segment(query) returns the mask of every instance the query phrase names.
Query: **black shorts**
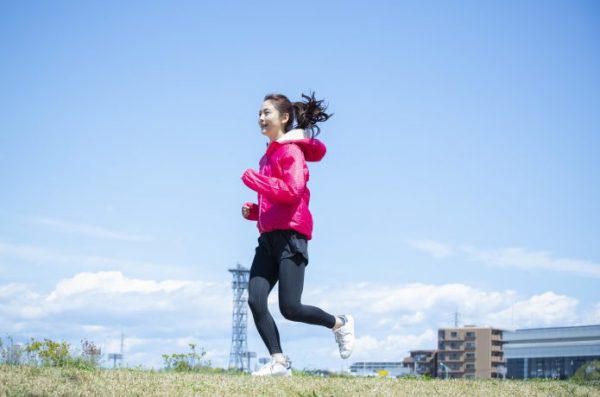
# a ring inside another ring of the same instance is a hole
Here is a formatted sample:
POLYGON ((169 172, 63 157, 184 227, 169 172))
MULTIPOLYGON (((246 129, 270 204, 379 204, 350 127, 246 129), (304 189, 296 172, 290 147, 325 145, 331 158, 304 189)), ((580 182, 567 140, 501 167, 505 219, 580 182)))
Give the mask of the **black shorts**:
POLYGON ((259 246, 263 247, 270 256, 279 263, 282 259, 289 258, 293 258, 300 254, 304 259, 307 266, 308 264, 308 241, 306 236, 292 229, 287 230, 276 230, 262 233, 258 239, 259 246))

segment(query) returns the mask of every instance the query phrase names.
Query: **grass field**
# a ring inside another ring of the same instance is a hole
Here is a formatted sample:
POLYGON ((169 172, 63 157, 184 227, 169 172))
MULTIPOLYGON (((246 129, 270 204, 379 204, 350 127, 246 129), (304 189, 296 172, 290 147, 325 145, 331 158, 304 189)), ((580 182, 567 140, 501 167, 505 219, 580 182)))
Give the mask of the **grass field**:
POLYGON ((254 378, 248 375, 160 372, 132 369, 104 370, 84 370, 72 368, 17 366, 0 366, 0 396, 189 396, 304 396, 308 397, 329 396, 526 396, 600 396, 600 386, 579 385, 566 381, 534 381, 434 380, 336 377, 328 378, 304 375, 294 376, 290 378, 254 378))

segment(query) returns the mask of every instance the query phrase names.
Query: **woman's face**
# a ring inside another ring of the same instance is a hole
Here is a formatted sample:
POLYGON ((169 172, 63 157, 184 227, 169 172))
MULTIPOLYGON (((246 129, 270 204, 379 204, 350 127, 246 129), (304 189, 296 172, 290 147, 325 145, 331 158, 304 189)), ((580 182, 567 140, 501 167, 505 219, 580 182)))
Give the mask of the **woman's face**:
POLYGON ((275 108, 270 100, 263 101, 263 103, 259 111, 259 118, 258 122, 262 134, 268 137, 272 142, 284 134, 284 126, 290 116, 285 112, 282 116, 279 111, 275 108))

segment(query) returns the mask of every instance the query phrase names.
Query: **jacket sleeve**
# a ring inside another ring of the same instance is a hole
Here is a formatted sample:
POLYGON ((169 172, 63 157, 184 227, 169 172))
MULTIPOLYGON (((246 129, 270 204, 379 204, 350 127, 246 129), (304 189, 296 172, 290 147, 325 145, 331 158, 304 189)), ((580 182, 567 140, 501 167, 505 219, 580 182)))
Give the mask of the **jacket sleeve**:
POLYGON ((304 192, 306 185, 304 170, 305 163, 304 156, 300 148, 293 144, 288 144, 280 160, 280 164, 282 171, 282 178, 270 177, 261 174, 252 169, 247 169, 242 176, 243 182, 251 189, 266 196, 271 200, 287 204, 295 204, 300 200, 304 192))
POLYGON ((249 216, 246 218, 247 220, 256 221, 258 220, 258 205, 254 203, 250 202, 247 202, 243 204, 249 208, 250 208, 249 216))

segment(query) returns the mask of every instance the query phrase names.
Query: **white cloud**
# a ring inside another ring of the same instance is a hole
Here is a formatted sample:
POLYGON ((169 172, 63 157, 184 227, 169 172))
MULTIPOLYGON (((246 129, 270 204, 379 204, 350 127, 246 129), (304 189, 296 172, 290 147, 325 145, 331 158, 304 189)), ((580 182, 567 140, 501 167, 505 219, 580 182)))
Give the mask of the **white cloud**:
POLYGON ((410 240, 409 243, 411 245, 415 248, 421 251, 428 253, 436 258, 442 258, 450 256, 454 254, 454 250, 452 245, 438 242, 430 240, 410 240))
POLYGON ((483 263, 494 266, 512 267, 516 267, 524 269, 547 270, 571 273, 584 276, 600 277, 600 265, 589 261, 577 259, 565 258, 554 258, 549 251, 533 251, 518 247, 514 247, 492 250, 484 250, 469 246, 456 247, 450 244, 443 243, 430 240, 410 240, 409 244, 419 250, 427 253, 436 258, 443 258, 448 256, 461 254, 468 260, 483 263))
POLYGON ((426 314, 422 311, 418 311, 408 314, 401 315, 398 317, 382 317, 377 321, 377 325, 381 327, 386 327, 391 330, 401 330, 403 327, 415 325, 423 323, 426 319, 426 314))
MULTIPOLYGON (((352 357, 356 361, 365 361, 372 360, 377 356, 377 360, 388 361, 401 361, 404 357, 408 355, 410 350, 416 349, 422 346, 428 346, 432 349, 436 348, 437 344, 436 337, 438 331, 428 328, 420 334, 398 334, 396 333, 380 337, 373 336, 368 334, 357 337, 354 351, 352 357)), ((338 350, 331 350, 331 357, 339 357, 338 350)))
MULTIPOLYGON (((159 367, 163 364, 161 354, 186 351, 189 342, 196 342, 211 352, 213 364, 226 367, 230 345, 232 300, 230 284, 196 280, 158 280, 131 278, 119 272, 83 272, 59 281, 50 291, 42 292, 29 285, 12 283, 0 286, 0 328, 8 334, 71 340, 77 342, 84 338, 98 342, 112 351, 119 347, 121 329, 126 335, 127 362, 133 365, 141 364, 159 367)), ((340 285, 332 289, 306 288, 302 303, 316 305, 331 313, 352 313, 356 319, 357 347, 351 360, 400 360, 412 349, 436 348, 435 331, 439 328, 453 325, 453 311, 458 309, 463 323, 499 327, 504 329, 558 325, 575 325, 589 320, 589 314, 581 313, 577 299, 550 291, 524 297, 513 291, 488 291, 464 284, 383 284, 362 282, 357 284, 340 285)), ((270 302, 270 309, 279 328, 284 348, 300 368, 309 363, 312 367, 333 368, 340 364, 337 349, 330 330, 282 319, 275 299, 270 302)), ((266 350, 255 329, 252 316, 248 310, 249 349, 263 356, 266 350)), ((600 314, 600 304, 595 310, 600 314)))
POLYGON ((57 231, 82 235, 97 238, 106 239, 136 242, 149 241, 153 240, 150 236, 127 233, 110 229, 94 226, 69 222, 57 219, 42 217, 34 217, 29 220, 33 223, 48 226, 57 231))
POLYGON ((580 316, 577 312, 578 300, 564 295, 559 295, 551 291, 544 293, 532 296, 528 298, 517 301, 512 305, 495 313, 490 313, 484 317, 487 324, 493 324, 498 327, 510 329, 515 324, 520 328, 530 327, 553 326, 578 323, 580 320, 580 316))
POLYGON ((162 354, 189 351, 188 343, 195 342, 200 347, 210 348, 210 358, 216 365, 223 366, 227 365, 230 336, 232 301, 230 284, 195 280, 154 280, 130 278, 119 272, 84 272, 59 281, 52 290, 46 293, 38 292, 30 285, 12 283, 0 286, 0 328, 8 335, 20 336, 25 340, 30 337, 66 340, 77 348, 81 339, 91 340, 102 346, 104 352, 118 352, 120 348, 120 331, 125 332, 126 363, 159 368, 162 364, 162 354))
POLYGON ((419 324, 423 323, 426 318, 425 313, 422 311, 417 311, 417 312, 410 314, 401 316, 398 322, 399 323, 394 324, 393 329, 397 329, 401 328, 403 324, 412 325, 419 324))
MULTIPOLYGON (((376 334, 413 332, 426 327, 440 328, 454 325, 454 311, 459 311, 459 325, 471 324, 509 329, 543 326, 574 325, 588 322, 587 314, 579 312, 579 303, 577 299, 550 291, 543 292, 529 296, 521 296, 512 290, 498 291, 487 291, 463 284, 443 284, 439 285, 418 283, 399 285, 367 283, 352 284, 329 291, 327 295, 315 296, 302 300, 307 302, 316 301, 326 310, 333 307, 354 314, 357 319, 357 323, 368 324, 369 334, 376 334)), ((338 309, 331 312, 343 312, 338 309)))
POLYGON ((414 313, 419 311, 424 312, 434 307, 443 308, 449 313, 457 307, 467 310, 489 311, 500 307, 504 302, 509 301, 516 292, 508 290, 503 292, 493 291, 483 291, 464 284, 445 284, 441 285, 417 283, 403 285, 364 283, 346 285, 338 290, 331 290, 319 300, 328 307, 332 296, 338 302, 343 302, 336 304, 348 310, 361 311, 368 307, 369 312, 379 315, 384 315, 394 313, 414 313))
POLYGON ((127 278, 120 272, 99 272, 95 273, 80 273, 71 278, 60 280, 52 291, 46 294, 35 292, 29 286, 17 284, 0 285, 0 316, 20 321, 51 320, 68 318, 88 326, 100 326, 111 322, 111 319, 126 322, 130 319, 141 324, 152 323, 157 316, 162 319, 156 328, 165 327, 177 328, 176 321, 186 326, 205 327, 216 332, 227 330, 229 326, 224 324, 228 318, 231 309, 230 286, 226 283, 180 280, 170 280, 158 281, 127 278))
POLYGON ((118 271, 107 271, 109 272, 85 273, 80 273, 70 279, 61 280, 54 291, 47 296, 46 301, 54 301, 62 299, 67 299, 72 296, 92 292, 110 294, 119 293, 117 294, 132 293, 148 294, 158 292, 172 292, 191 284, 191 281, 171 280, 167 280, 160 282, 149 280, 131 279, 124 277, 122 273, 118 271))

